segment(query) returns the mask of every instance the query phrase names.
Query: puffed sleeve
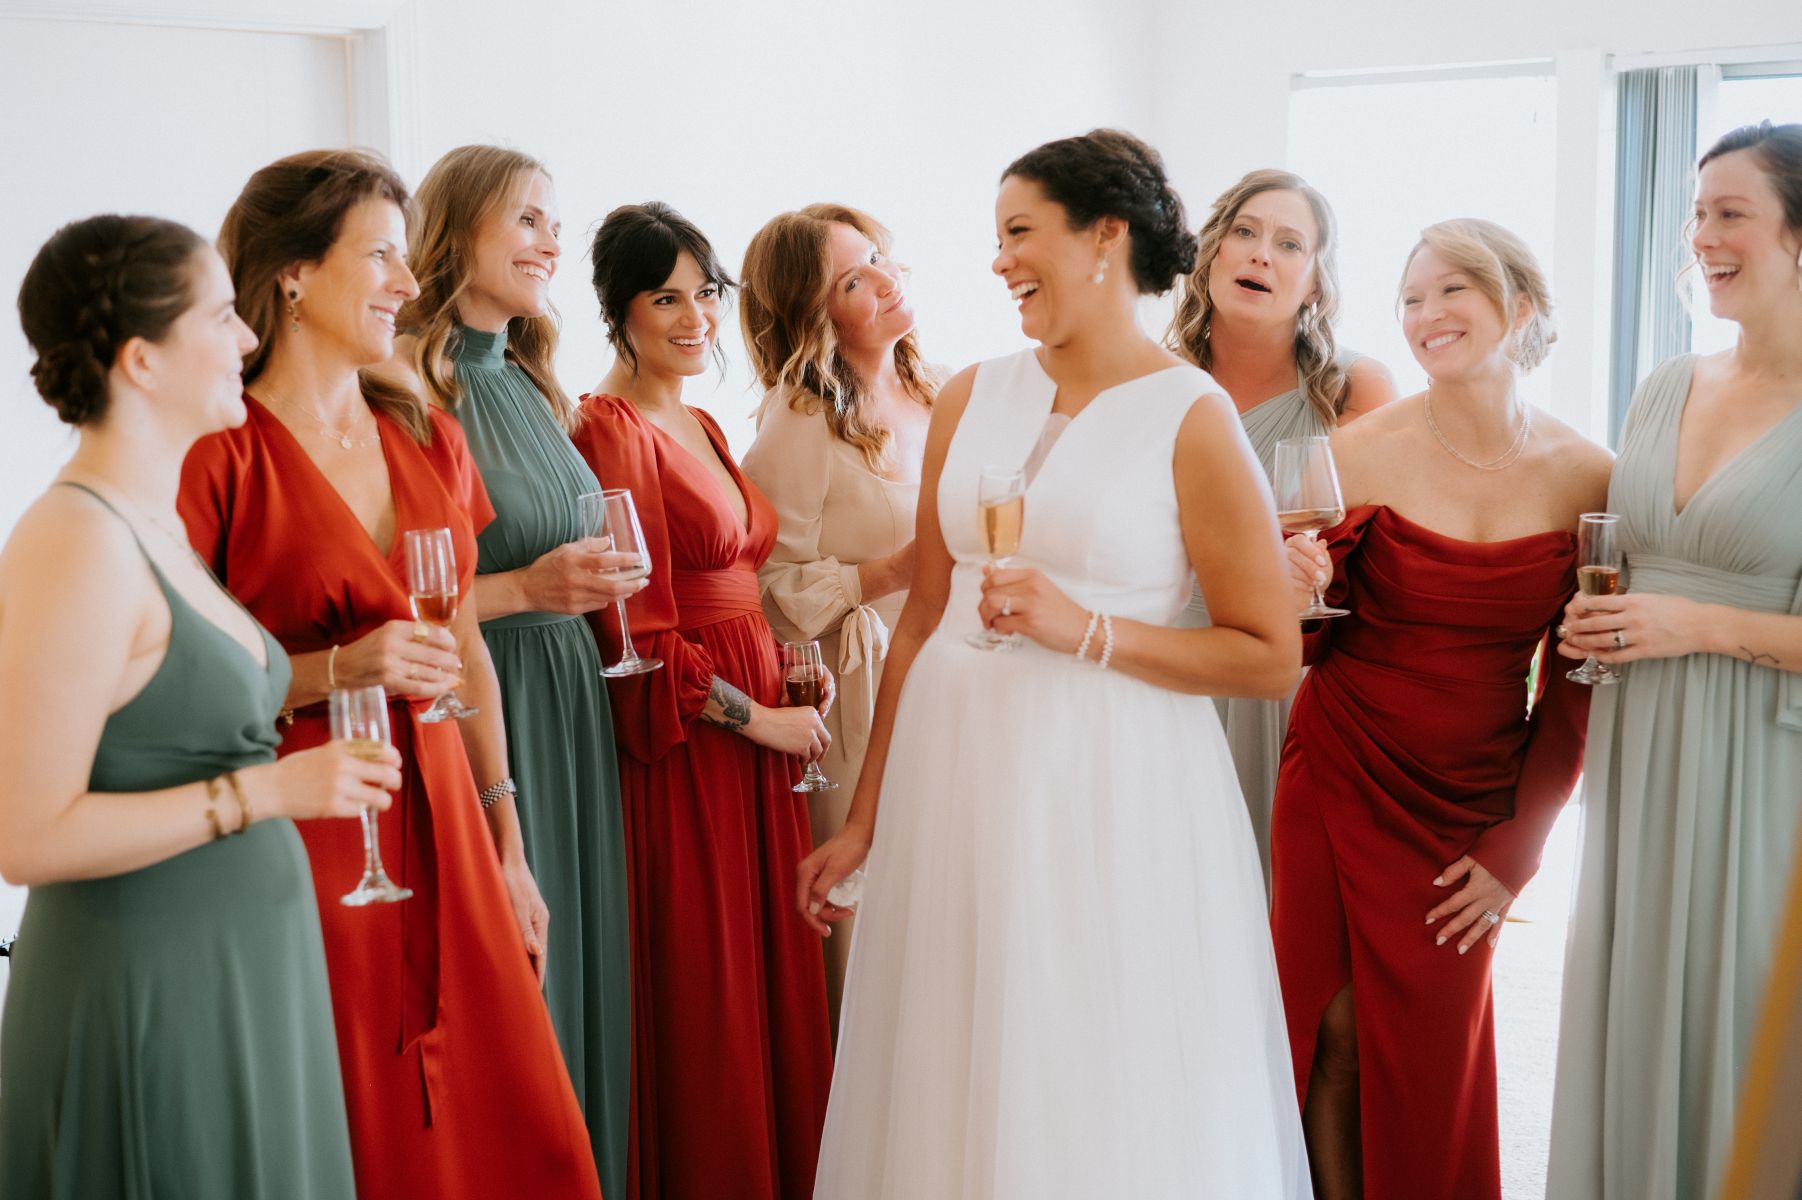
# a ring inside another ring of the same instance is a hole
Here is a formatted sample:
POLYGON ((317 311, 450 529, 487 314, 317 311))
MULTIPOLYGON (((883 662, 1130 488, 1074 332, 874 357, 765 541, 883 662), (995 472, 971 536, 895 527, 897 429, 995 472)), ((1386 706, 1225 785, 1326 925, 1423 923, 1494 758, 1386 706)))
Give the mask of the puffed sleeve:
MULTIPOLYGON (((609 680, 618 745, 639 761, 654 762, 686 738, 686 727, 704 708, 716 670, 707 651, 676 632, 678 613, 671 585, 670 520, 662 495, 660 455, 650 427, 629 401, 609 396, 584 396, 580 423, 571 438, 603 487, 630 489, 653 567, 645 588, 626 601, 634 646, 642 656, 662 658, 664 667, 644 674, 609 680)), ((616 606, 610 605, 587 616, 605 662, 615 662, 623 652, 616 606)))
POLYGON ((1513 816, 1486 829, 1468 853, 1517 896, 1538 870, 1544 844, 1581 771, 1592 688, 1567 679, 1565 660, 1556 653, 1556 631, 1548 629, 1542 644, 1538 694, 1530 712, 1530 732, 1516 788, 1513 816))
POLYGON ((862 602, 858 565, 820 554, 819 543, 825 508, 832 481, 833 435, 821 413, 797 412, 780 396, 765 399, 764 416, 756 439, 742 461, 744 471, 773 504, 778 516, 778 541, 758 575, 765 600, 801 640, 814 640, 835 630, 862 602))
POLYGON ((177 502, 191 545, 223 585, 230 587, 229 572, 228 534, 233 525, 239 492, 249 464, 247 443, 238 431, 223 431, 203 437, 193 445, 183 464, 177 502))
MULTIPOLYGON (((1333 578, 1323 595, 1329 607, 1345 607, 1352 587, 1351 573, 1356 569, 1357 551, 1367 527, 1378 511, 1377 506, 1364 506, 1350 511, 1340 524, 1320 535, 1333 561, 1333 578)), ((1311 667, 1324 659, 1331 649, 1336 619, 1325 619, 1303 623, 1303 663, 1311 667)))

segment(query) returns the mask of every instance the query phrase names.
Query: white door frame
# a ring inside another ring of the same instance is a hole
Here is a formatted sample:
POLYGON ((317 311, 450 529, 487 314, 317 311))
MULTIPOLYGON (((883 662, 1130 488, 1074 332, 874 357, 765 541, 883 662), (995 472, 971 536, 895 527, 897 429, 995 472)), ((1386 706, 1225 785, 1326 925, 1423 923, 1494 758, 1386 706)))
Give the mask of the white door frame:
POLYGON ((259 0, 254 5, 241 0, 0 0, 0 22, 9 18, 183 27, 252 32, 303 34, 342 38, 346 44, 352 142, 384 153, 403 178, 415 178, 422 168, 418 127, 419 88, 418 0, 259 0))

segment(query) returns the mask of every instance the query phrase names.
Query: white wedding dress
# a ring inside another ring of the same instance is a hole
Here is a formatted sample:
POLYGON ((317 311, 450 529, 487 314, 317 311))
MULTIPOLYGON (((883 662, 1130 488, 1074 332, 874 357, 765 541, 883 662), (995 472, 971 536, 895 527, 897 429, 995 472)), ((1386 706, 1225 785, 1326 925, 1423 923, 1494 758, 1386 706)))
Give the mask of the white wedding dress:
MULTIPOLYGON (((978 474, 986 464, 1024 464, 1050 412, 1056 388, 1030 351, 982 364, 939 481, 939 523, 956 563, 944 618, 913 664, 899 705, 846 988, 835 1072, 815 1189, 816 1200, 1187 1200, 1297 1200, 1311 1193, 1257 851, 1214 705, 1028 643, 1013 652, 984 652, 965 643, 979 624, 978 474)), ((1189 600, 1193 577, 1180 533, 1171 462, 1177 429, 1196 398, 1221 390, 1202 370, 1178 366, 1102 391, 1062 432, 1027 491, 1019 565, 1038 567, 1079 604, 1124 618, 1172 626, 1189 600)))

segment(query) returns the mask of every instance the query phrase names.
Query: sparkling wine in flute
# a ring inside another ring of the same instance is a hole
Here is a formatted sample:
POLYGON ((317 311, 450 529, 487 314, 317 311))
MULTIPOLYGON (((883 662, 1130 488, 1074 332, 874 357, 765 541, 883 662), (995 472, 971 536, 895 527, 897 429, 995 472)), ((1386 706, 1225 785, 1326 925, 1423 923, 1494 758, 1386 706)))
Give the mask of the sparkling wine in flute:
POLYGON ((981 506, 983 536, 990 559, 998 561, 1005 560, 1018 552, 1023 530, 1024 508, 1024 494, 1015 494, 981 506))
MULTIPOLYGON (((996 566, 1005 566, 1011 557, 1019 552, 1023 536, 1025 479, 1022 471, 991 465, 982 469, 978 482, 978 504, 979 534, 989 562, 996 566)), ((967 635, 966 641, 976 648, 990 651, 1015 649, 1025 640, 1018 634, 1002 635, 986 627, 967 635)))
MULTIPOLYGON (((608 538, 612 553, 633 556, 626 566, 598 572, 606 577, 625 581, 643 578, 651 573, 652 563, 631 492, 627 489, 608 489, 598 493, 587 493, 577 497, 578 514, 583 536, 608 538)), ((641 657, 634 647, 625 600, 615 601, 622 643, 622 653, 618 662, 603 667, 602 676, 623 677, 646 673, 663 667, 663 661, 655 657, 641 657)))
POLYGON ((459 595, 453 591, 441 593, 415 594, 410 596, 411 607, 415 620, 442 627, 448 627, 454 619, 459 605, 459 595))
POLYGON ((1581 566, 1576 571, 1579 589, 1583 594, 1593 596, 1604 596, 1616 594, 1619 588, 1621 573, 1618 567, 1596 566, 1581 566))
POLYGON ((381 758, 386 748, 386 743, 375 738, 361 737, 344 738, 346 752, 355 758, 366 761, 375 761, 381 758))
POLYGON ((1337 525, 1344 520, 1343 508, 1326 508, 1322 507, 1281 511, 1277 514, 1280 528, 1287 534, 1316 534, 1337 525))
MULTIPOLYGON (((416 621, 437 626, 448 626, 454 618, 458 605, 458 577, 454 545, 449 528, 406 530, 403 539, 411 607, 416 621)), ((465 705, 450 691, 437 697, 431 706, 418 716, 423 723, 436 723, 449 719, 473 716, 479 711, 465 705)))
MULTIPOLYGON (((367 761, 379 759, 391 742, 387 694, 380 685, 333 690, 327 698, 331 737, 342 743, 353 757, 367 761)), ((357 907, 403 900, 413 895, 410 889, 395 884, 386 872, 380 857, 376 815, 366 807, 360 815, 364 848, 364 869, 357 886, 339 899, 344 906, 357 907)))
MULTIPOLYGON (((1621 581, 1622 558, 1618 540, 1618 515, 1606 513, 1585 513, 1579 517, 1577 584, 1584 596, 1604 596, 1617 594, 1621 581)), ((1571 681, 1589 685, 1606 685, 1618 682, 1622 677, 1612 666, 1602 663, 1591 653, 1580 666, 1566 673, 1571 681)))

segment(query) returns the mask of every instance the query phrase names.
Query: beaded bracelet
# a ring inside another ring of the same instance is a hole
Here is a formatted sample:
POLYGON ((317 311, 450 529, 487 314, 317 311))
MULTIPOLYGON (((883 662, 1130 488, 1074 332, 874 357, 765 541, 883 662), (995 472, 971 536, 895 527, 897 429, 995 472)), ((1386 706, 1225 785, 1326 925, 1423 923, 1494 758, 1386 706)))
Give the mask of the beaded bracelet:
POLYGON ((1105 671, 1108 667, 1115 646, 1111 615, 1103 613, 1102 618, 1104 637, 1103 648, 1097 665, 1099 670, 1105 671))
POLYGON ((1087 653, 1100 619, 1099 611, 1091 611, 1084 634, 1075 652, 1075 656, 1080 660, 1086 659, 1087 653))
POLYGON ((517 787, 513 779, 509 776, 479 791, 479 799, 481 807, 485 812, 490 809, 505 795, 518 796, 517 787))

